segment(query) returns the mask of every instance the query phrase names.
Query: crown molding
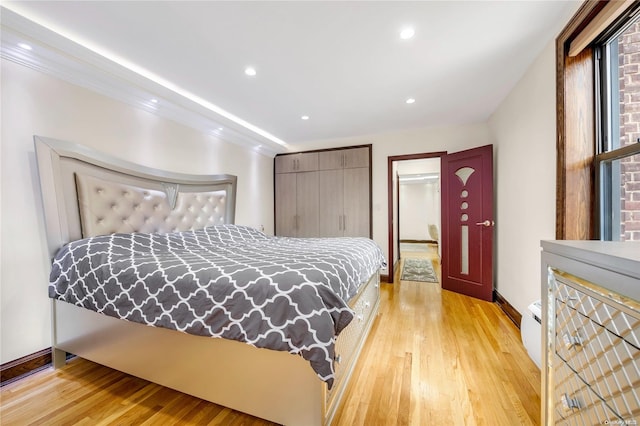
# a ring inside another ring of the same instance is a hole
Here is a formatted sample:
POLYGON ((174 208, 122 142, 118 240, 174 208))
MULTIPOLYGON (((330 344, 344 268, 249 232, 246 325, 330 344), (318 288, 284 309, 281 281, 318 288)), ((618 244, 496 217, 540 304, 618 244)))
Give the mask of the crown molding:
POLYGON ((272 140, 163 85, 93 51, 5 7, 0 7, 1 27, 1 40, 0 57, 29 68, 55 77, 167 119, 177 122, 226 142, 238 145, 270 157, 287 151, 287 145, 272 140), (26 50, 18 46, 19 43, 26 43, 32 46, 32 50, 26 50), (153 103, 150 99, 157 99, 158 103, 153 103))

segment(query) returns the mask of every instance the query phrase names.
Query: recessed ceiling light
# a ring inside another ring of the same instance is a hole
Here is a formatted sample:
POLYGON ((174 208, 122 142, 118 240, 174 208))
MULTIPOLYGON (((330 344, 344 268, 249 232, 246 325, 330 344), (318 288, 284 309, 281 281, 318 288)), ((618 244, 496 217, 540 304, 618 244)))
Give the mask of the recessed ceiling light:
POLYGON ((23 49, 26 50, 32 50, 32 47, 29 45, 25 43, 18 43, 18 46, 23 49))
POLYGON ((308 115, 304 115, 300 117, 302 118, 300 119, 305 120, 309 120, 310 117, 308 115))
POLYGON ((405 101, 407 104, 411 104, 415 103, 415 99, 413 98, 409 98, 405 101))
POLYGON ((244 71, 247 76, 252 76, 250 77, 256 76, 257 72, 255 68, 251 67, 249 67, 245 68, 245 71, 244 71))
POLYGON ((155 99, 151 99, 151 102, 155 104, 159 103, 158 102, 158 100, 154 98, 155 99))
POLYGON ((415 35, 415 31, 414 28, 410 27, 405 27, 407 28, 403 28, 400 32, 400 38, 404 40, 410 39, 415 35))
POLYGON ((219 128, 216 130, 221 131, 223 130, 223 127, 217 127, 219 128))

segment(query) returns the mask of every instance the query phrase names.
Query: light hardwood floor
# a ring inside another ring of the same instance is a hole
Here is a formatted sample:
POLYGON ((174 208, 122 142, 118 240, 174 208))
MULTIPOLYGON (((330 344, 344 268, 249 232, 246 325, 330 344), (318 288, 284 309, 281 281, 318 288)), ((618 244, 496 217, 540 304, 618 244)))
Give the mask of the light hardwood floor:
MULTIPOLYGON (((520 341, 519 331, 496 305, 442 290, 438 283, 399 281, 394 284, 381 284, 382 298, 380 312, 346 392, 345 398, 334 419, 334 425, 538 425, 540 421, 540 372, 527 355, 520 341)), ((74 359, 60 371, 46 370, 2 388, 0 392, 0 421, 1 425, 171 425, 267 425, 271 423, 209 403, 81 359, 74 359)), ((437 254, 432 251, 402 254, 407 257, 431 257, 439 274, 437 254)))

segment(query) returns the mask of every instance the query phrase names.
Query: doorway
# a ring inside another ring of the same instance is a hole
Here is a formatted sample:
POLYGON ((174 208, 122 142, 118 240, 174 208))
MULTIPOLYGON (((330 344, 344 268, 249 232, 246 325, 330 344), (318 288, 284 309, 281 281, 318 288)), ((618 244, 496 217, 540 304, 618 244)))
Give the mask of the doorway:
POLYGON ((495 222, 493 216, 493 145, 486 145, 449 154, 445 152, 388 157, 388 243, 389 282, 393 283, 395 279, 396 264, 399 258, 399 251, 397 246, 399 231, 395 198, 399 190, 399 178, 396 165, 399 161, 439 157, 441 165, 441 179, 442 213, 441 218, 442 272, 441 288, 489 301, 493 300, 493 239, 495 222))
MULTIPOLYGON (((418 229, 416 233, 412 234, 408 232, 402 235, 402 223, 400 215, 400 194, 405 191, 407 196, 414 190, 402 191, 400 177, 403 176, 403 180, 414 179, 418 182, 432 179, 431 176, 440 174, 440 158, 447 152, 428 153, 414 154, 388 157, 388 231, 389 242, 388 247, 388 282, 394 282, 395 274, 400 256, 401 240, 404 235, 404 240, 432 240, 429 231, 429 219, 425 219, 422 225, 417 227, 425 226, 422 230, 418 229), (421 169, 424 165, 417 160, 433 160, 428 169, 421 169), (410 234, 418 238, 409 238, 410 234), (412 168, 415 164, 419 168, 412 168), (433 164, 437 165, 435 171, 433 164), (425 179, 425 175, 430 178, 425 179), (402 174, 398 173, 399 169, 402 174)), ((417 224, 419 219, 413 219, 411 215, 403 215, 405 222, 415 220, 417 224)), ((404 224, 404 229, 410 231, 409 227, 412 226, 412 222, 404 224)), ((439 223, 431 223, 439 228, 439 223)))
POLYGON ((439 157, 423 159, 398 161, 396 165, 397 193, 397 227, 396 231, 398 243, 396 249, 399 254, 401 270, 401 279, 408 279, 411 275, 403 266, 407 264, 406 260, 411 259, 409 263, 418 264, 420 259, 427 259, 431 262, 439 262, 440 219, 441 213, 440 181, 441 163, 439 157))

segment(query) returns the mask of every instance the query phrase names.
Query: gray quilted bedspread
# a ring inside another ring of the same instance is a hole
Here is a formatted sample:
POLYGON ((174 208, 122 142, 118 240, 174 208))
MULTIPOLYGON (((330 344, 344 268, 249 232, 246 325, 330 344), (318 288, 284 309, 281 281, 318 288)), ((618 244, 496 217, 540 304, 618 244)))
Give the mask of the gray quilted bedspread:
POLYGON ((166 234, 116 234, 94 237, 73 242, 63 247, 54 258, 48 296, 110 316, 148 325, 173 329, 192 334, 237 340, 254 346, 298 354, 307 359, 319 377, 331 386, 333 379, 334 339, 354 316, 347 303, 357 292, 360 285, 385 264, 381 250, 372 240, 364 238, 321 238, 311 239, 270 237, 252 228, 232 225, 221 225, 200 230, 166 234))

